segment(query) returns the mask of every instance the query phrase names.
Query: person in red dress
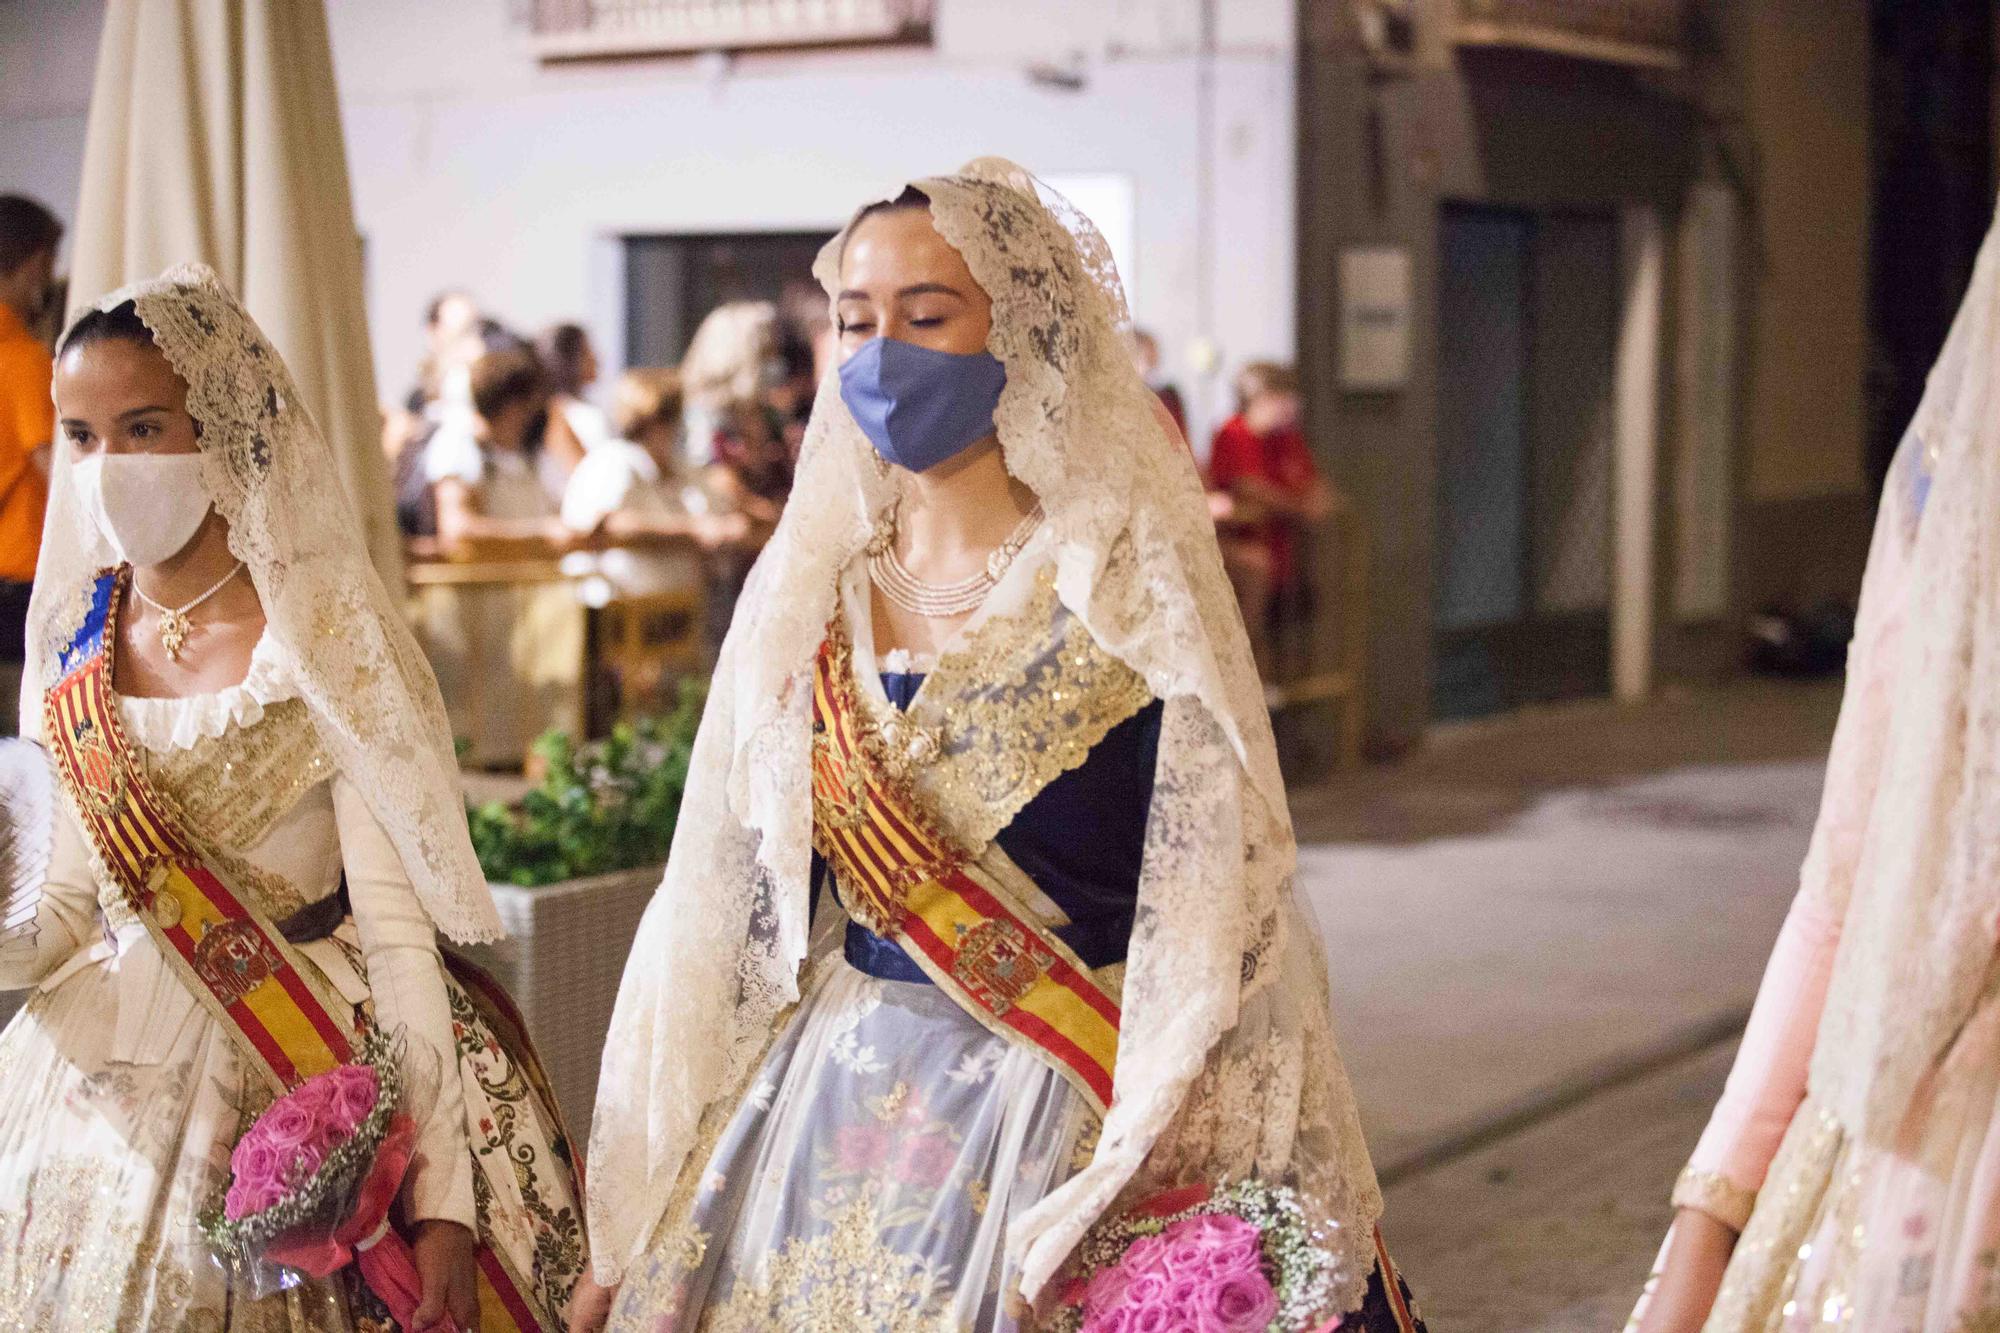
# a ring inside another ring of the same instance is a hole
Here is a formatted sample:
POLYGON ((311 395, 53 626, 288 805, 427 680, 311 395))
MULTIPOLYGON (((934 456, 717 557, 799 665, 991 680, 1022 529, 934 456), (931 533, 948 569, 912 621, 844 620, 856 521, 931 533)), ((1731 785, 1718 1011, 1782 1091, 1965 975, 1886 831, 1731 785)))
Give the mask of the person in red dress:
POLYGON ((1334 492, 1317 470, 1304 436, 1297 375, 1290 365, 1257 361, 1245 367, 1237 379, 1239 410, 1216 431, 1208 465, 1208 484, 1225 565, 1237 593, 1258 666, 1268 680, 1271 673, 1271 612, 1275 598, 1298 583, 1298 544, 1301 530, 1326 520, 1334 508, 1334 492))

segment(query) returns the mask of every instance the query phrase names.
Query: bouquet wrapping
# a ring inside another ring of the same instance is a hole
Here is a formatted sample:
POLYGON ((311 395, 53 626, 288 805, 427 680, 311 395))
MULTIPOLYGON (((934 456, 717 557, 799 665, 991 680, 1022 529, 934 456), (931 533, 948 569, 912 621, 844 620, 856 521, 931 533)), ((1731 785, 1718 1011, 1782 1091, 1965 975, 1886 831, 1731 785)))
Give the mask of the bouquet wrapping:
POLYGON ((202 1215, 201 1226, 219 1261, 254 1295, 261 1297, 296 1285, 303 1277, 325 1279, 350 1263, 400 1326, 408 1329, 422 1294, 411 1249, 390 1223, 390 1212, 415 1154, 416 1123, 409 1111, 400 1064, 387 1038, 370 1029, 355 1060, 305 1080, 272 1103, 251 1125, 231 1151, 229 1187, 219 1205, 202 1215))
POLYGON ((1337 1261, 1293 1189, 1247 1179, 1216 1190, 1201 1184, 1164 1193, 1092 1229, 1078 1251, 1078 1273, 1065 1289, 1050 1327, 1054 1333, 1332 1333, 1341 1323, 1338 1311, 1327 1314, 1337 1261))

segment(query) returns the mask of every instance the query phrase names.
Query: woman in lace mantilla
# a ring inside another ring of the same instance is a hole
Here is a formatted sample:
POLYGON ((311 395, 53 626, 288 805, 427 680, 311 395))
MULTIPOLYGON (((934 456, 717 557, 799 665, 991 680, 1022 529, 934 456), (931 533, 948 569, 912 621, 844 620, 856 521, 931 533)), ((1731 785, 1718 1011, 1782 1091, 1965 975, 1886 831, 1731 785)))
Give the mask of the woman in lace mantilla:
POLYGON ((1780 934, 1726 1089, 1673 1195, 1679 1211, 1632 1327, 1650 1333, 1850 1328, 1899 1333, 1966 1333, 2000 1326, 2000 966, 1995 933, 2000 914, 2000 559, 2000 416, 1991 393, 2000 359, 2000 227, 1987 235, 1965 299, 1894 464, 1880 505, 1821 810, 1794 904, 1780 934))
POLYGON ((1306 1195, 1337 1262, 1323 1319, 1361 1312, 1356 1327, 1411 1328, 1401 1282, 1378 1264, 1379 1195, 1331 1030, 1323 959, 1292 892, 1293 842, 1263 701, 1193 469, 1123 351, 1124 300, 1102 239, 1059 199, 1013 165, 985 159, 865 209, 823 252, 818 274, 834 300, 844 367, 821 386, 790 507, 739 605, 698 741, 672 859, 633 950, 604 1057, 592 1156, 620 1168, 594 1177, 591 1222, 597 1281, 571 1317, 574 1329, 1025 1329, 1047 1308, 1074 1247, 1095 1221, 1167 1186, 1258 1176, 1306 1195))
POLYGON ((175 900, 132 877, 111 829, 132 810, 129 786, 94 783, 127 762, 189 853, 293 947, 311 1004, 398 1036, 418 1122, 417 1154, 398 1205, 424 1287, 420 1320, 470 1322, 504 1288, 515 1327, 555 1327, 583 1258, 578 1199, 555 1112, 491 1021, 495 1010, 442 965, 436 930, 466 941, 497 936, 498 922, 468 844, 437 691, 371 568, 352 512, 327 492, 336 473, 276 354, 213 273, 192 267, 114 295, 79 319, 58 355, 59 449, 32 632, 27 716, 62 764, 46 880, 23 887, 1 916, 0 984, 34 992, 0 1040, 0 1328, 46 1330, 387 1330, 387 1314, 345 1271, 263 1299, 236 1288, 209 1256, 195 1219, 220 1199, 235 1139, 278 1090, 246 1051, 230 986, 258 975, 235 934, 182 917, 175 900), (86 670, 102 671, 101 713, 73 713, 66 690, 86 670), (195 943, 191 968, 161 944, 177 926, 195 943))

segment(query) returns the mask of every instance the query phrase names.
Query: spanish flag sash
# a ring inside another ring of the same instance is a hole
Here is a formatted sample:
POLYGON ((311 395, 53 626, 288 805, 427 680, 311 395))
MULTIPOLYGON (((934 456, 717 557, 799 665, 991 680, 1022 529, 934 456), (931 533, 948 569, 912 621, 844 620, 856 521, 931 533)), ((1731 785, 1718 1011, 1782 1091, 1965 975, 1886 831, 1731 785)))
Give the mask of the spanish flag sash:
POLYGON ((933 981, 985 1027, 1032 1050, 1074 1085, 1101 1114, 1112 1098, 1120 1013, 1118 1003, 1074 952, 944 833, 893 767, 856 694, 851 649, 837 620, 817 655, 814 696, 813 782, 815 847, 832 867, 849 913, 874 932, 894 939, 933 981))
MULTIPOLYGON (((321 995, 316 970, 253 901, 238 893, 204 858, 184 831, 184 820, 148 779, 122 729, 112 685, 117 615, 124 577, 114 570, 97 579, 84 626, 60 655, 60 678, 45 697, 44 735, 86 834, 115 883, 188 991, 213 1015, 276 1094, 354 1058, 359 1017, 343 1003, 321 995)), ((524 1293, 537 1288, 483 1235, 479 1248, 481 1333, 523 1333, 553 1327, 524 1293)))

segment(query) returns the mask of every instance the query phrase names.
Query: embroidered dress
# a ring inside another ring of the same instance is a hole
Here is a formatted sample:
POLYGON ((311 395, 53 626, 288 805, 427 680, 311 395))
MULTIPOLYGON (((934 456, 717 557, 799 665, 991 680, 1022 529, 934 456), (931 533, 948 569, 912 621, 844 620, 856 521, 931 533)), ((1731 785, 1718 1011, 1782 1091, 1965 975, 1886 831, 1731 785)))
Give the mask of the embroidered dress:
MULTIPOLYGON (((50 876, 38 911, 35 955, 0 971, 0 983, 36 989, 0 1043, 0 1327, 28 1329, 343 1329, 353 1326, 343 1291, 317 1284, 264 1302, 233 1301, 193 1222, 227 1183, 228 1153, 240 1131, 271 1095, 239 1057, 229 1035, 172 973, 121 892, 95 873, 82 835, 66 813, 59 813, 50 876)), ((273 919, 297 919, 312 905, 333 906, 345 870, 356 913, 300 947, 332 989, 417 1045, 438 1093, 420 1129, 420 1165, 404 1198, 413 1215, 477 1224, 470 1158, 464 1148, 465 1099, 457 1079, 446 988, 430 926, 379 826, 327 759, 290 684, 283 648, 266 637, 243 685, 196 699, 120 699, 120 717, 156 786, 182 809, 211 856, 233 868, 273 919)))
POLYGON ((1823 801, 1793 907, 1781 932, 1724 1094, 1673 1194, 1676 1206, 1705 1212, 1741 1233, 1705 1327, 1713 1333, 1792 1333, 1830 1327, 1881 1333, 1976 1333, 2000 1328, 2000 901, 2000 587, 2000 420, 1991 397, 2000 360, 2000 226, 1987 235, 1964 301, 1886 482, 1868 563, 1823 801))
MULTIPOLYGON (((1007 1228, 1090 1159, 1103 1109, 1064 1071, 990 1029, 941 989, 903 947, 853 918, 838 874, 816 857, 821 936, 837 935, 804 992, 684 1198, 675 1202, 621 1294, 611 1328, 685 1328, 740 1333, 763 1329, 1017 1330, 1024 1322, 1004 1298, 1018 1277, 1003 1244, 1007 1228)), ((918 787, 932 794, 959 839, 986 841, 982 867, 1033 906, 1041 921, 1115 992, 1134 920, 1163 708, 1138 677, 1104 653, 1059 606, 1046 539, 1032 540, 962 634, 960 647, 937 660, 873 654, 865 561, 844 579, 840 640, 849 646, 857 702, 918 787)), ((1377 1277, 1361 1328, 1397 1329, 1377 1277)), ((1252 1137, 1261 1129, 1248 1068, 1236 1109, 1252 1137)), ((1296 1080, 1281 1060, 1254 1073, 1296 1080)))
POLYGON ((32 990, 27 1005, 0 1037, 0 1327, 70 1332, 386 1328, 384 1313, 346 1271, 261 1299, 230 1283, 196 1230, 196 1214, 219 1203, 236 1138, 280 1092, 348 1057, 369 1022, 395 1039, 418 1137, 393 1224, 444 1219, 473 1229, 483 1330, 554 1329, 585 1259, 571 1151, 515 1012, 488 979, 439 951, 439 930, 460 942, 494 938, 500 927, 467 837, 457 771, 434 682, 370 565, 353 512, 326 491, 336 471, 274 350, 210 271, 192 266, 105 298, 104 310, 128 300, 186 387, 202 453, 201 482, 260 598, 266 627, 240 685, 194 699, 125 699, 115 690, 119 615, 131 590, 74 491, 68 441, 60 443, 31 633, 30 714, 59 779, 45 880, 11 887, 0 907, 0 986, 32 990))
MULTIPOLYGON (((951 176, 919 180, 934 225, 993 301, 989 349, 1007 370, 995 422, 1005 468, 1039 500, 1046 520, 937 663, 878 662, 868 619, 870 549, 888 538, 903 479, 874 452, 828 376, 801 449, 794 497, 739 602, 693 753, 675 844, 627 965, 600 1076, 592 1161, 591 1232, 597 1281, 617 1287, 612 1328, 1017 1329, 1024 1309, 1059 1292, 1075 1248, 1095 1223, 1167 1188, 1254 1178, 1298 1192, 1327 1265, 1316 1325, 1343 1316, 1379 1328, 1415 1326, 1377 1270, 1380 1198, 1332 1031, 1319 944, 1292 891, 1294 843, 1264 702, 1190 457, 1166 429, 1120 340, 1124 298, 1103 240, 1058 197, 1013 165, 986 158, 951 176)), ((817 276, 837 292, 841 240, 823 250, 817 276)))

